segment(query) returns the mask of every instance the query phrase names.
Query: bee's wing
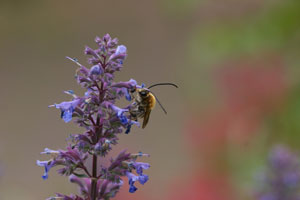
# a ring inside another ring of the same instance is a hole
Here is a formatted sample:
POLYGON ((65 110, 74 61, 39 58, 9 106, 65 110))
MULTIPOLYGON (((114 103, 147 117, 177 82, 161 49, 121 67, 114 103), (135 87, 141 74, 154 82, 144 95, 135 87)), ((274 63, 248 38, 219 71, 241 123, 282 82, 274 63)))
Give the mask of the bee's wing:
POLYGON ((142 128, 145 128, 148 122, 150 117, 151 109, 149 108, 147 108, 145 113, 144 116, 142 128))

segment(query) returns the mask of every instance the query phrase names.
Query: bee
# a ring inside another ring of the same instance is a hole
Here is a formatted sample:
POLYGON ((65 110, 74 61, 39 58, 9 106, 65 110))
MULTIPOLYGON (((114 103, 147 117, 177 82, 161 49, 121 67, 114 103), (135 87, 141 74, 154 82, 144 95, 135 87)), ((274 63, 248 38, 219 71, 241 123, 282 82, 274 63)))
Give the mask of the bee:
POLYGON ((143 88, 135 88, 131 90, 130 91, 131 96, 134 101, 134 102, 129 110, 130 116, 132 120, 138 121, 139 118, 143 118, 143 121, 142 128, 145 128, 149 120, 150 114, 151 112, 154 108, 157 102, 160 106, 166 115, 168 113, 167 112, 158 99, 152 91, 150 91, 150 88, 161 85, 169 85, 178 88, 178 86, 172 83, 159 83, 157 84, 151 85, 151 86, 147 88, 141 87, 143 88))

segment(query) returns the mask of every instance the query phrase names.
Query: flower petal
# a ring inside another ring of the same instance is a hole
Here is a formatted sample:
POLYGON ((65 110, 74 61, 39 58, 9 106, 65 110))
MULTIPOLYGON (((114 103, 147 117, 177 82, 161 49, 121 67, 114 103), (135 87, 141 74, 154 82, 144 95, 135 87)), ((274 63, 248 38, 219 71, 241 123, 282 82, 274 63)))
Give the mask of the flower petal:
POLYGON ((41 177, 45 180, 48 179, 48 174, 49 170, 53 167, 51 159, 50 161, 41 161, 37 160, 36 164, 39 166, 44 167, 44 171, 45 169, 43 176, 41 177))
POLYGON ((80 102, 82 100, 78 99, 75 99, 75 100, 67 102, 63 102, 59 104, 50 105, 49 107, 56 107, 56 108, 61 110, 61 118, 67 123, 71 121, 72 119, 72 115, 76 107, 80 102))
POLYGON ((43 153, 42 151, 40 154, 45 154, 49 155, 54 154, 58 154, 59 152, 59 151, 48 149, 50 148, 45 148, 43 153))
POLYGON ((149 180, 149 176, 144 174, 142 175, 140 175, 139 178, 139 182, 143 185, 149 180))
POLYGON ((149 169, 150 168, 150 164, 148 163, 139 162, 135 162, 134 164, 133 162, 133 166, 135 167, 137 173, 142 176, 143 174, 143 169, 149 169))
POLYGON ((126 54, 127 50, 126 46, 122 45, 119 45, 116 50, 115 54, 117 55, 122 54, 126 54))

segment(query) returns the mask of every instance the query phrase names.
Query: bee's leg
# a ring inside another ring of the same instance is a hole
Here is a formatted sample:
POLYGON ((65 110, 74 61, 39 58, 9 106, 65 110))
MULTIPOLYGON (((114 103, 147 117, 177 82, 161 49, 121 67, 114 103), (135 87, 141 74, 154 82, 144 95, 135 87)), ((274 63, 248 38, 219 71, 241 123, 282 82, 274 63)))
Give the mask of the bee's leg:
POLYGON ((133 110, 131 110, 130 113, 130 120, 138 121, 137 120, 137 115, 135 111, 133 110))
POLYGON ((135 97, 134 93, 130 93, 130 95, 133 101, 136 101, 136 97, 135 97))
POLYGON ((136 114, 132 114, 134 115, 131 115, 131 119, 137 121, 137 117, 136 114))
POLYGON ((145 107, 143 106, 138 106, 138 111, 140 114, 144 114, 145 112, 145 107))

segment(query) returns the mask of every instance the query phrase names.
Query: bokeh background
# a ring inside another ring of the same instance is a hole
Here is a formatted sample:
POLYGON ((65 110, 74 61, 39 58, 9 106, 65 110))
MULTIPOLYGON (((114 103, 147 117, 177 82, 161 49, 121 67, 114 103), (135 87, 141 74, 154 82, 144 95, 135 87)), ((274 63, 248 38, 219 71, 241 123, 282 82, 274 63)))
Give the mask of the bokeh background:
POLYGON ((34 165, 37 159, 44 159, 39 153, 46 147, 54 149, 65 148, 68 134, 81 132, 73 123, 65 124, 59 117, 59 111, 46 106, 66 100, 69 97, 63 94, 64 90, 72 89, 79 93, 83 92, 76 83, 74 77, 76 66, 65 58, 65 56, 77 57, 82 64, 86 61, 83 51, 85 44, 95 48, 94 38, 109 33, 128 48, 128 56, 122 72, 118 74, 117 81, 133 79, 148 85, 159 82, 173 82, 179 85, 179 89, 163 87, 153 89, 169 113, 165 116, 158 106, 152 114, 150 122, 145 130, 134 128, 129 135, 122 135, 117 150, 126 148, 132 152, 144 151, 152 156, 144 160, 152 164, 148 172, 151 180, 134 194, 129 194, 126 187, 115 199, 171 200, 249 200, 253 199, 254 177, 265 163, 267 154, 274 144, 284 144, 295 150, 300 149, 300 6, 299 0, 141 0, 96 0, 90 1, 68 0, 59 1, 55 0, 0 0, 0 163, 0 200, 38 200, 45 199, 57 192, 69 194, 78 192, 76 186, 69 183, 67 179, 58 175, 52 169, 48 181, 42 181, 43 168, 34 165))

